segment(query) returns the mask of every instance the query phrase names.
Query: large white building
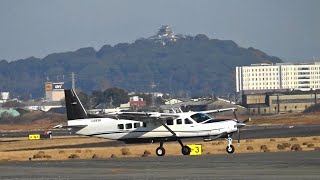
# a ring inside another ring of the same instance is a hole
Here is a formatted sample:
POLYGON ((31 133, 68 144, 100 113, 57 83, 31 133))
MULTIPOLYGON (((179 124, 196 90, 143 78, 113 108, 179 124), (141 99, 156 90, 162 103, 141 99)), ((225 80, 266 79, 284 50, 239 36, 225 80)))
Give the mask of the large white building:
POLYGON ((277 90, 282 89, 297 90, 301 90, 306 91, 311 90, 320 89, 320 62, 316 62, 311 64, 291 64, 287 63, 267 64, 253 64, 249 66, 236 67, 236 86, 237 92, 245 91, 258 90, 277 90))

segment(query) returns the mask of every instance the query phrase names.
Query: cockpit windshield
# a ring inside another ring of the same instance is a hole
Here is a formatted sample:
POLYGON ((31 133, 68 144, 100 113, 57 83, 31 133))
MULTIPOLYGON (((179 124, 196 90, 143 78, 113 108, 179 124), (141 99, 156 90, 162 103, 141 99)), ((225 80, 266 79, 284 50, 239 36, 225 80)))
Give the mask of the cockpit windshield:
POLYGON ((197 113, 193 115, 190 117, 198 123, 200 123, 209 119, 213 119, 208 115, 203 113, 197 113))

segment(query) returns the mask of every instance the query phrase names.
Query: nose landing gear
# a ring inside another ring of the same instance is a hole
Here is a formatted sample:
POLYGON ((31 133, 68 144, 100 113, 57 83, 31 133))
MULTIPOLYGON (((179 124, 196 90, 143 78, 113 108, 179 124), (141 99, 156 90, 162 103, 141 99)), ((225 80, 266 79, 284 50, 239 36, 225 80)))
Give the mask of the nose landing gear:
POLYGON ((235 149, 235 148, 232 144, 232 139, 230 134, 228 134, 228 139, 227 137, 228 145, 226 148, 226 152, 230 154, 234 153, 235 149))

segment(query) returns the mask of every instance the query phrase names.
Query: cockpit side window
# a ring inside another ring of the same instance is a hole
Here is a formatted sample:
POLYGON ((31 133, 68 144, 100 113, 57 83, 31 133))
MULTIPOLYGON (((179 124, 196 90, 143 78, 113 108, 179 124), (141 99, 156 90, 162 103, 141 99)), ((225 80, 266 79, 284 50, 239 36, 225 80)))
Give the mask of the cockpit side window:
POLYGON ((212 118, 208 115, 203 113, 197 113, 193 115, 190 117, 198 123, 200 123, 209 119, 210 119, 212 118))
POLYGON ((183 124, 193 124, 193 122, 187 118, 185 119, 184 120, 185 123, 183 124))

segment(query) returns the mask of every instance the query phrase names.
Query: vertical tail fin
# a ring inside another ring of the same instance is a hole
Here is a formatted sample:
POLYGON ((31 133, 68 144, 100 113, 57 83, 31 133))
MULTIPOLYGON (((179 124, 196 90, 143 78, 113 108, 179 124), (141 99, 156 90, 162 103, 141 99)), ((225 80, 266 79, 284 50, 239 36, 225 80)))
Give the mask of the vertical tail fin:
POLYGON ((68 120, 83 119, 88 118, 88 115, 81 102, 77 95, 73 89, 69 90, 64 90, 65 94, 65 98, 67 115, 68 120))

